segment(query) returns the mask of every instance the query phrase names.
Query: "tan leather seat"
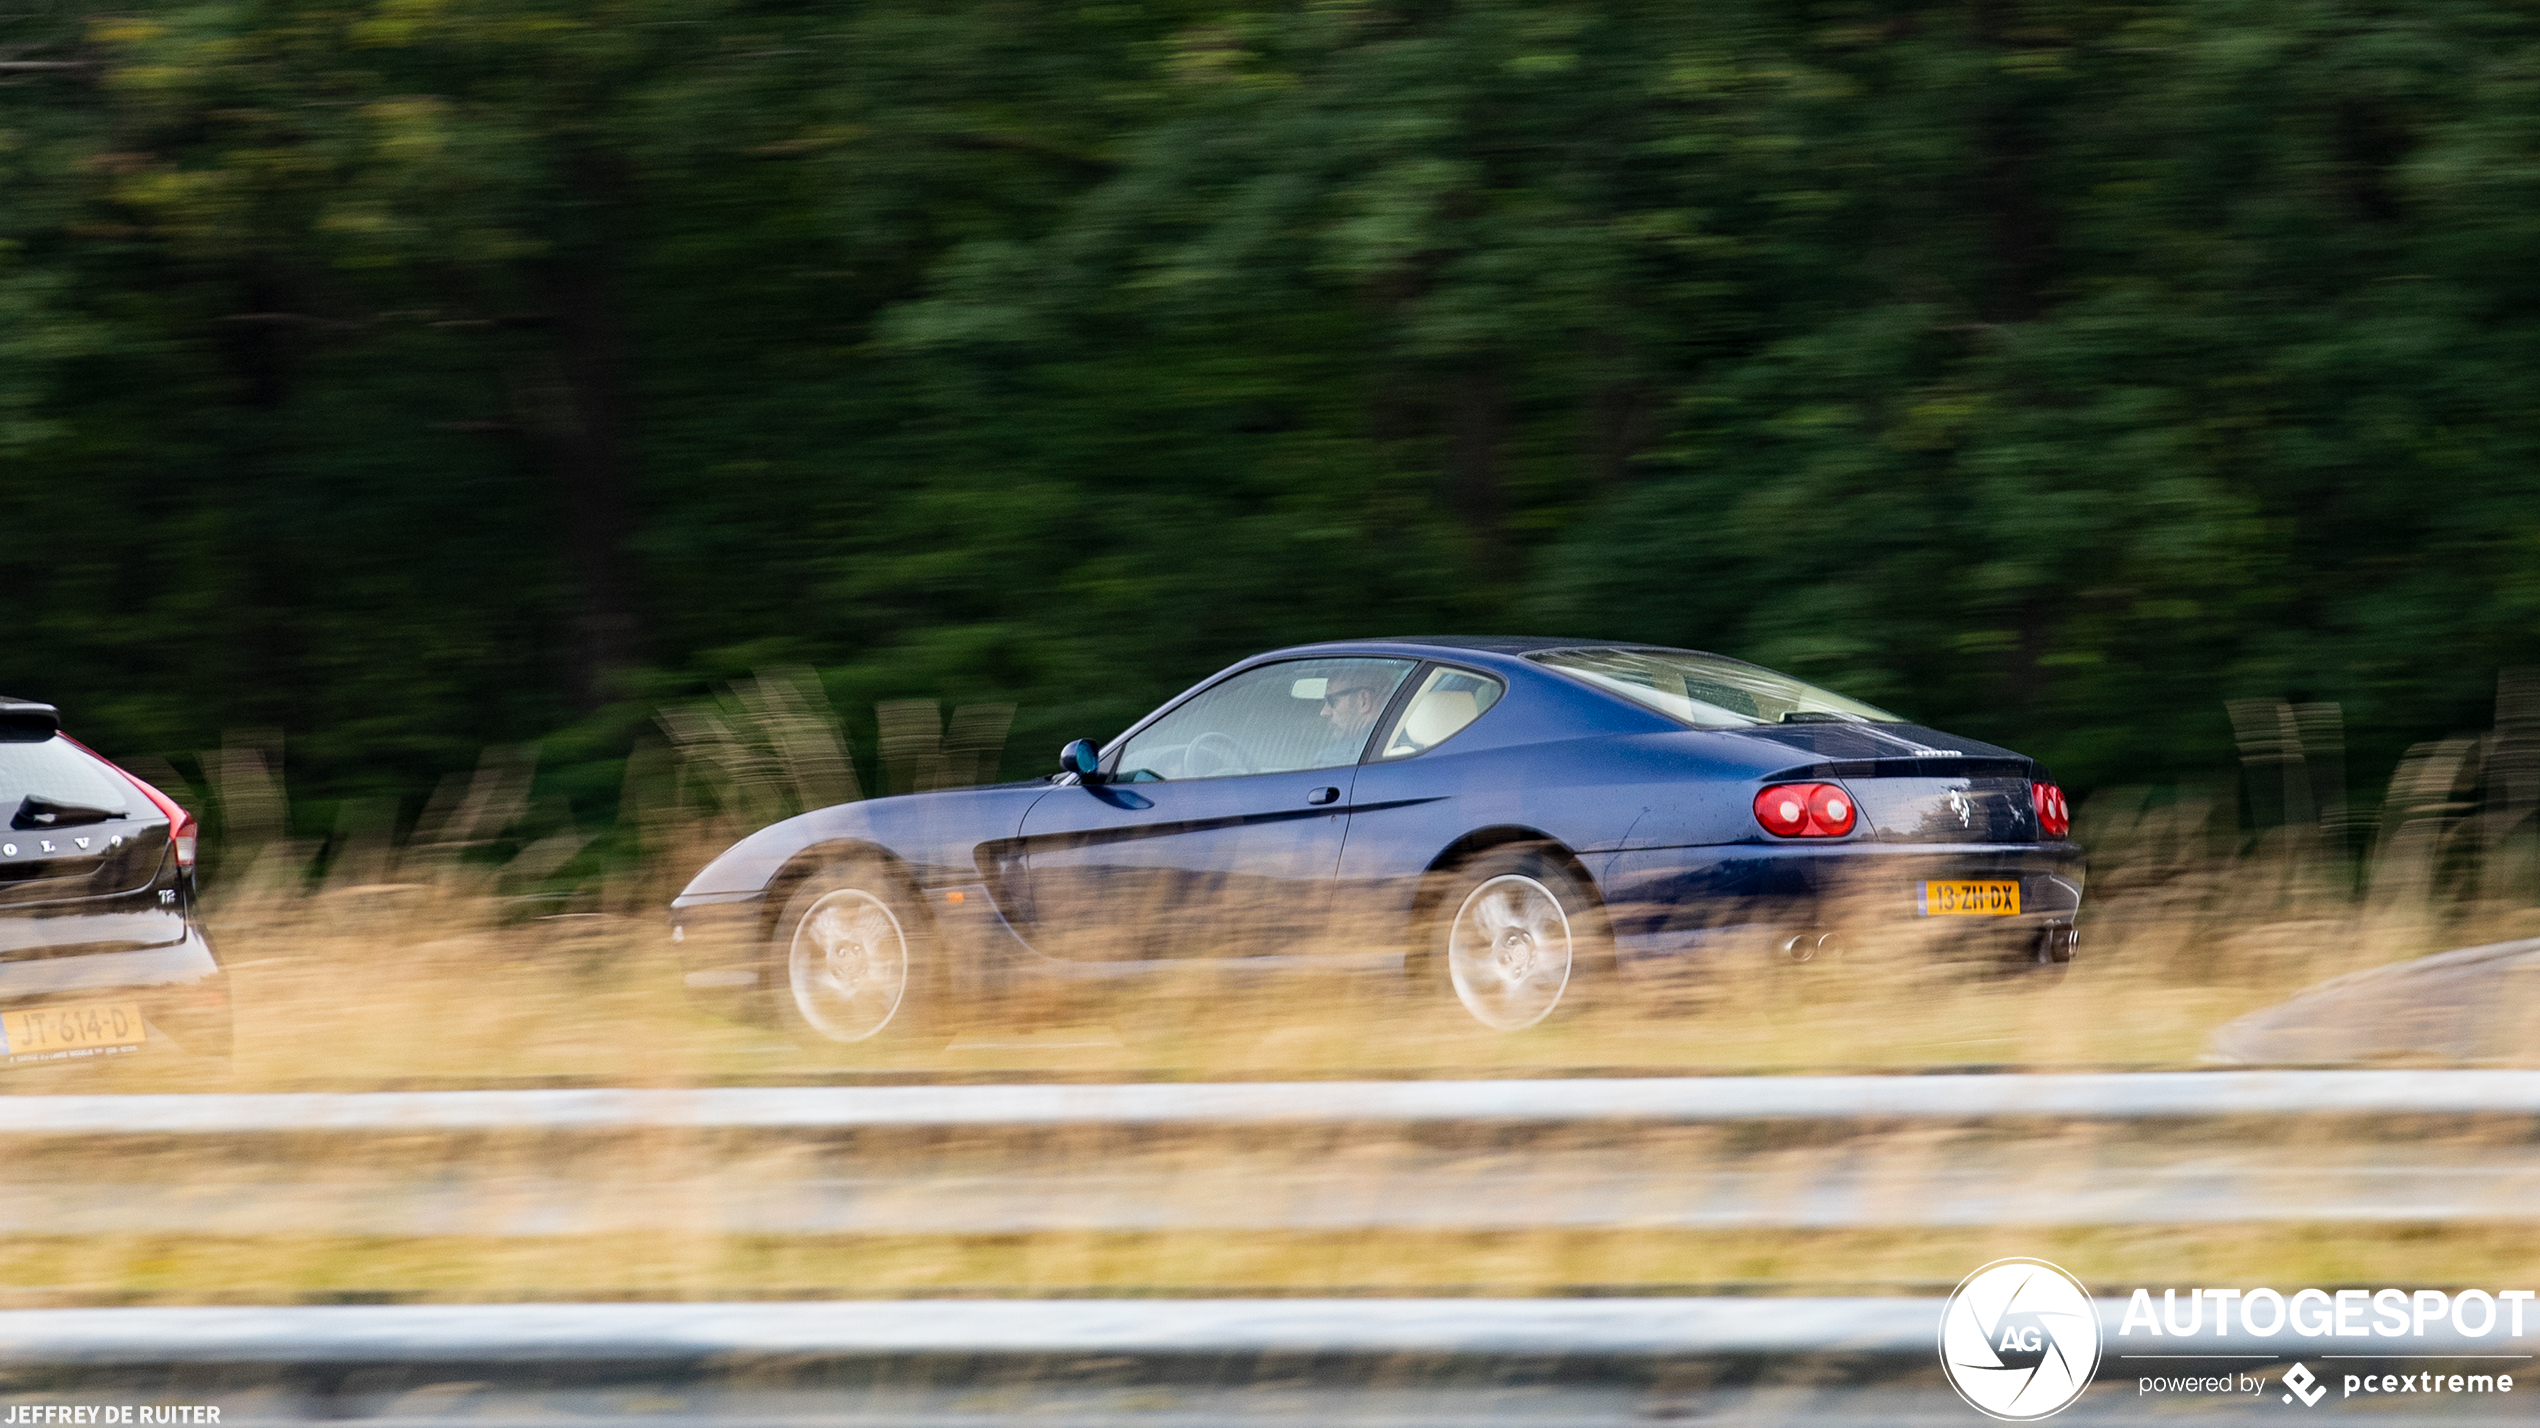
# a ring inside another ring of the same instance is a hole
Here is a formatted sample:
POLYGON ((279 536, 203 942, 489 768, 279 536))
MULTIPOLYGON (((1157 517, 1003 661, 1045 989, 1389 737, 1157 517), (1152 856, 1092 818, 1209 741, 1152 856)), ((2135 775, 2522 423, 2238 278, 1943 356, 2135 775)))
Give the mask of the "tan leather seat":
POLYGON ((1474 693, 1463 690, 1431 690, 1418 697, 1404 717, 1398 742, 1407 741, 1417 750, 1434 746, 1476 719, 1480 711, 1474 693))

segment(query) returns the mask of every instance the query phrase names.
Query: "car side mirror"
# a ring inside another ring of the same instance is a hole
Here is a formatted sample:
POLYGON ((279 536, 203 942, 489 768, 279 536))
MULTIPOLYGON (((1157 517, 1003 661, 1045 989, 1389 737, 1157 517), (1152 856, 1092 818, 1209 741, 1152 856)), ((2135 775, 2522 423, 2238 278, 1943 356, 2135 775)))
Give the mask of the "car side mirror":
POLYGON ((1079 738, 1063 746, 1060 756, 1063 771, 1077 775, 1081 782, 1088 784, 1099 782, 1101 778, 1100 770, 1101 750, 1092 740, 1079 738))

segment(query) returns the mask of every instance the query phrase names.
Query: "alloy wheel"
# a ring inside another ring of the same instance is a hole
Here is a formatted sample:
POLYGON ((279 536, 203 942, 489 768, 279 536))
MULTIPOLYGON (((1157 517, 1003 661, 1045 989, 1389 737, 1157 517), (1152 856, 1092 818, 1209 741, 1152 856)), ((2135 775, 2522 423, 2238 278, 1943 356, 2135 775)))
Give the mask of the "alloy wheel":
POLYGON ((1519 1030, 1541 1021, 1558 1005, 1572 973, 1573 944, 1569 920, 1555 892, 1533 877, 1510 873, 1486 879, 1465 898, 1452 923, 1447 947, 1450 978, 1459 1001, 1478 1021, 1497 1030, 1519 1030))
POLYGON ((858 889, 838 889, 820 898, 798 922, 789 953, 789 981, 796 1009, 808 1025, 828 1040, 860 1042, 881 1031, 898 1011, 907 989, 909 970, 908 940, 898 919, 881 899, 858 889))

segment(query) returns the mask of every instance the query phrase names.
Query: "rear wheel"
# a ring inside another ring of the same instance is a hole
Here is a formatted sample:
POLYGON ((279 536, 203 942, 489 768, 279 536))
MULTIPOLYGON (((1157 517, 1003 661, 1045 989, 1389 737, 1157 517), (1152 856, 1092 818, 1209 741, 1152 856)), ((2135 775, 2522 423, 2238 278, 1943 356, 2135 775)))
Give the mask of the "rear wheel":
POLYGON ((1611 955, 1600 909, 1584 881, 1545 849, 1520 847, 1491 850, 1451 874, 1439 899, 1430 960, 1458 1004, 1477 1023, 1497 1031, 1522 1031, 1583 1000, 1584 983, 1602 973, 1611 955))
POLYGON ((878 864, 860 863, 832 866, 799 886, 780 921, 773 945, 776 999, 781 1019, 797 1038, 808 1042, 842 1044, 908 1040, 930 1029, 939 1012, 934 947, 917 906, 894 875, 878 864))

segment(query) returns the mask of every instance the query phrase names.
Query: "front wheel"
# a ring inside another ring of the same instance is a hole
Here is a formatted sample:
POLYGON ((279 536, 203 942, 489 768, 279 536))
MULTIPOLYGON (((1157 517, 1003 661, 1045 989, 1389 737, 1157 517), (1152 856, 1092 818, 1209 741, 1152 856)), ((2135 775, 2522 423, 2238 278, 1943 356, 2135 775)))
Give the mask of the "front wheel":
POLYGON ((1584 882, 1561 861, 1534 848, 1488 852, 1455 872, 1439 899, 1435 957, 1457 1002, 1477 1023, 1497 1031, 1517 1031, 1539 1024, 1560 1007, 1582 1001, 1582 983, 1601 970, 1608 953, 1600 908, 1584 882))
POLYGON ((781 1018, 799 1040, 842 1044, 909 1039, 934 1020, 936 970, 921 913, 888 870, 871 864, 834 867, 804 883, 790 900, 774 941, 777 1000, 781 1018))

